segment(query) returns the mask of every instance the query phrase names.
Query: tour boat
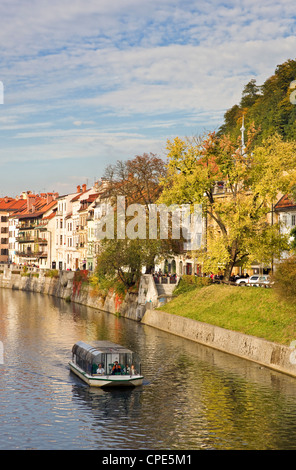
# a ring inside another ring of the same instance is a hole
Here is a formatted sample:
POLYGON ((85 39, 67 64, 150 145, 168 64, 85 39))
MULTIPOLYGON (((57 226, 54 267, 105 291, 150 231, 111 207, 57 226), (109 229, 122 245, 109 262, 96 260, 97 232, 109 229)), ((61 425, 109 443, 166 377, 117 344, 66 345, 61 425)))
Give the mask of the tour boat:
POLYGON ((97 341, 91 345, 87 344, 82 341, 79 341, 72 346, 72 359, 69 363, 70 370, 90 386, 100 387, 121 386, 130 386, 130 387, 142 385, 143 381, 143 377, 141 374, 141 364, 138 355, 132 351, 120 345, 107 341, 97 341))

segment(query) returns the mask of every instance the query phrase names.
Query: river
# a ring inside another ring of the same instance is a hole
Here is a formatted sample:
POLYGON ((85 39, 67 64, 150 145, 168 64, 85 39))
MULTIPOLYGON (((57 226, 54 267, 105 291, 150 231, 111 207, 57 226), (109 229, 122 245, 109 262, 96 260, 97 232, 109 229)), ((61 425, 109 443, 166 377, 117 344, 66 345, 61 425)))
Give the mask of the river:
POLYGON ((164 450, 260 450, 294 450, 296 446, 296 379, 166 333, 130 320, 45 295, 0 289, 0 337, 4 350, 3 364, 0 364, 0 450, 30 449, 43 450, 145 449, 164 450), (146 380, 140 388, 122 390, 99 390, 90 388, 70 372, 68 366, 72 346, 78 339, 89 343, 101 339, 107 339, 135 350, 142 358, 142 370, 146 380))

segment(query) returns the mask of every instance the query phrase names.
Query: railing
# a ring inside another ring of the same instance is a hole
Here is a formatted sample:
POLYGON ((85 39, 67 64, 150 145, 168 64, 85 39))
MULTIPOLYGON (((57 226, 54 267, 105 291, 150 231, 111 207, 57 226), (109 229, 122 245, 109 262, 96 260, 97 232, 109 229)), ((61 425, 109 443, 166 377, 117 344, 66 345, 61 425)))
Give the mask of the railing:
POLYGON ((47 252, 44 251, 32 252, 16 251, 16 255, 17 255, 23 258, 37 258, 46 257, 48 256, 47 252))
POLYGON ((23 225, 19 224, 16 228, 20 230, 34 229, 37 225, 36 222, 35 224, 27 224, 23 225))
POLYGON ((34 241, 34 237, 30 236, 32 237, 16 237, 16 241, 20 243, 33 243, 34 241))
POLYGON ((34 238, 34 242, 40 244, 47 244, 48 242, 48 240, 44 238, 34 238))
POLYGON ((153 276, 155 284, 176 284, 177 282, 177 275, 175 274, 170 275, 162 274, 154 274, 153 276))

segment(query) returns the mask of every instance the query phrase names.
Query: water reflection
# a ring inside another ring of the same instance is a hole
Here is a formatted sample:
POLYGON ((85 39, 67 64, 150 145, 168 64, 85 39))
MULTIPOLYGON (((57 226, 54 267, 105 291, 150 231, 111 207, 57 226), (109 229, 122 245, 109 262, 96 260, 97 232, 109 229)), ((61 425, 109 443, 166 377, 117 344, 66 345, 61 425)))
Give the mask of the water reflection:
POLYGON ((51 297, 0 289, 0 340, 4 343, 5 364, 0 367, 0 406, 1 424, 0 449, 7 449, 185 449, 295 449, 296 423, 296 394, 295 379, 269 370, 248 362, 165 333, 141 324, 51 297), (90 388, 69 371, 67 364, 71 356, 72 345, 79 339, 88 342, 100 339, 107 339, 124 345, 138 352, 142 360, 142 371, 145 377, 144 385, 136 389, 100 390, 90 388))

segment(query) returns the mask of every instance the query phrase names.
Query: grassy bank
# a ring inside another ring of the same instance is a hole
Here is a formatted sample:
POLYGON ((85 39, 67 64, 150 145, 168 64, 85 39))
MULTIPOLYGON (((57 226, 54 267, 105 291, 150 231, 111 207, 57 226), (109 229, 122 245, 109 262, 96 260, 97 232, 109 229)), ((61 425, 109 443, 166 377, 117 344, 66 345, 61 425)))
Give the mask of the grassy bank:
POLYGON ((193 288, 186 292, 181 293, 163 308, 166 312, 190 318, 232 330, 259 337, 264 339, 282 344, 289 345, 291 341, 296 339, 296 305, 293 306, 283 301, 279 301, 275 293, 272 289, 257 288, 251 287, 240 287, 214 284, 209 286, 193 288))

